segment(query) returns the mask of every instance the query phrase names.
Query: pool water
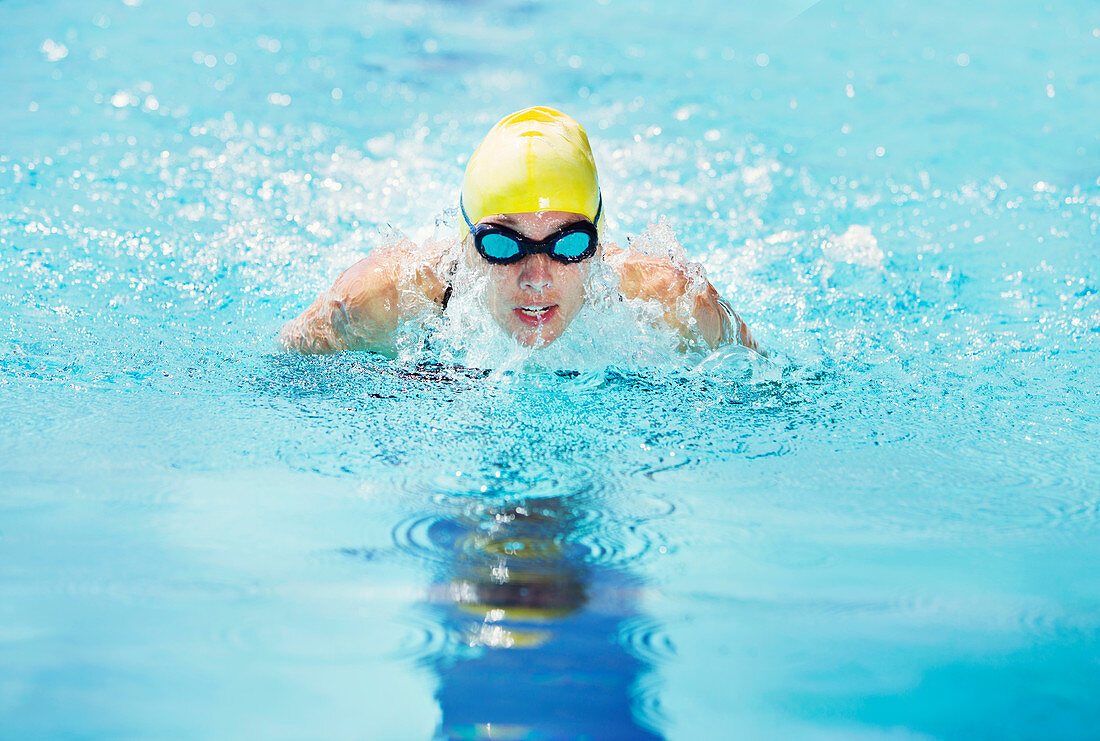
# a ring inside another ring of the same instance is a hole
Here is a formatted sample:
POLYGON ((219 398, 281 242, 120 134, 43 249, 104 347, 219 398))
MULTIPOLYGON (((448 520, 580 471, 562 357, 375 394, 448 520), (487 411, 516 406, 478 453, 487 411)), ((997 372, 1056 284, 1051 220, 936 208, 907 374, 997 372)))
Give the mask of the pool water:
POLYGON ((577 739, 1095 739, 1100 725, 1100 257, 1100 6, 1088 1, 663 3, 647 2, 203 2, 3 0, 0 20, 0 737, 16 739, 577 739), (619 324, 601 355, 597 314, 539 362, 487 355, 465 368, 431 355, 300 357, 277 352, 276 331, 369 249, 405 234, 418 241, 451 234, 464 159, 496 118, 530 103, 558 106, 586 125, 596 150, 610 237, 622 243, 647 230, 664 246, 674 237, 750 324, 770 358, 732 350, 687 358, 660 351, 634 353, 619 324))

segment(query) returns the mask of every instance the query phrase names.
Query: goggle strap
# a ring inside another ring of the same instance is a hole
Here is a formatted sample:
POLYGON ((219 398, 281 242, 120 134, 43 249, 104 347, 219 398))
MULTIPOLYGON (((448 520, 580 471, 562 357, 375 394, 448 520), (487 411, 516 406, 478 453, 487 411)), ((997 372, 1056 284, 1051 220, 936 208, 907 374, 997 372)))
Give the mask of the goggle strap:
POLYGON ((469 228, 472 233, 475 225, 471 221, 468 215, 465 210, 463 200, 460 194, 460 210, 465 221, 469 228))

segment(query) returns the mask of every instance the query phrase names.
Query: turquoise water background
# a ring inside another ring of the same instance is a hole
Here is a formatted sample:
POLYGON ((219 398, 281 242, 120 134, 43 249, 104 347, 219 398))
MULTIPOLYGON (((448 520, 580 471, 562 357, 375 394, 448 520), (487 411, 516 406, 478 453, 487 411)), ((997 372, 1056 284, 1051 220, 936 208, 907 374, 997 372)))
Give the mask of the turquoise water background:
POLYGON ((0 655, 0 737, 16 739, 316 739, 527 738, 1094 739, 1100 726, 1100 350, 1100 6, 1093 2, 870 3, 340 2, 0 1, 0 655), (594 142, 611 237, 624 241, 661 216, 775 357, 766 361, 502 376, 356 354, 318 359, 280 355, 274 334, 349 264, 400 232, 422 241, 454 207, 465 158, 495 119, 528 104, 553 104, 581 120, 594 142))

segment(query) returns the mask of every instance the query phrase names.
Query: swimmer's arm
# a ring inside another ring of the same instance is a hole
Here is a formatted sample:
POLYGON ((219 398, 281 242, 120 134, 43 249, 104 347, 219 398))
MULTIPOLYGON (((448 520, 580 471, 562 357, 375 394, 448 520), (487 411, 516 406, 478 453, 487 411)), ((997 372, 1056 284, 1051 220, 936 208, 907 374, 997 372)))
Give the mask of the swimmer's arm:
POLYGON ((371 350, 392 354, 393 348, 391 337, 398 324, 399 315, 398 294, 398 277, 400 273, 400 257, 392 251, 375 250, 370 255, 349 268, 299 316, 285 325, 279 333, 279 344, 283 349, 309 354, 333 353, 348 350, 371 350))
POLYGON ((758 347, 748 327, 735 312, 723 310, 718 292, 710 282, 704 279, 703 284, 685 304, 684 300, 691 287, 685 268, 666 257, 634 253, 622 261, 618 271, 620 279, 620 291, 625 298, 657 301, 664 309, 663 319, 689 343, 701 338, 711 350, 734 341, 759 353, 758 347))

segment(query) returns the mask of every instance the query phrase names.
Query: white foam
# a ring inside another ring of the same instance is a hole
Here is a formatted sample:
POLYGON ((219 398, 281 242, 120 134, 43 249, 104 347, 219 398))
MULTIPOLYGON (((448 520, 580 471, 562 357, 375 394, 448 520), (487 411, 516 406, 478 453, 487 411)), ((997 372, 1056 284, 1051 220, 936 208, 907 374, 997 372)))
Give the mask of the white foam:
POLYGON ((450 257, 455 261, 456 270, 452 279, 453 292, 444 314, 430 307, 407 321, 396 334, 399 359, 408 362, 432 361, 493 370, 497 373, 548 370, 568 370, 600 372, 610 368, 628 370, 690 368, 700 361, 699 353, 680 353, 680 338, 662 321, 663 308, 654 302, 623 299, 617 290, 618 280, 613 263, 602 261, 594 264, 585 285, 586 304, 557 340, 543 348, 524 347, 503 331, 491 316, 488 307, 488 278, 469 265, 456 239, 450 257))
POLYGON ((841 235, 827 240, 822 243, 822 250, 827 258, 834 261, 867 267, 882 267, 884 254, 871 230, 871 226, 861 225, 852 225, 841 235))

